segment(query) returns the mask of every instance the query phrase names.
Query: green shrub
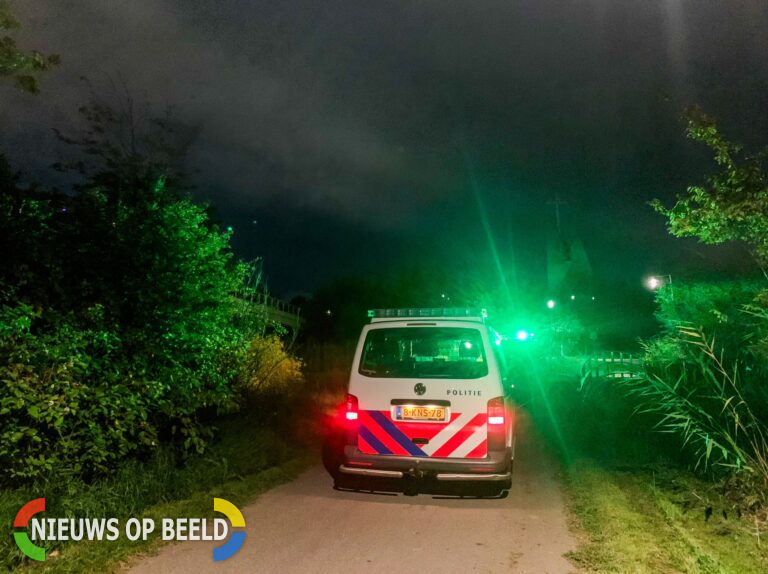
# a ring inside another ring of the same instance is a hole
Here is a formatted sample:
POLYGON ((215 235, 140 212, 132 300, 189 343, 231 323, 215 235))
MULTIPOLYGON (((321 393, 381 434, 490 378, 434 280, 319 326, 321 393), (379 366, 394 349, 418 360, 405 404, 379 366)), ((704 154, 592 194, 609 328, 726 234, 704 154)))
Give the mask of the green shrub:
POLYGON ((0 310, 0 418, 0 483, 39 479, 54 473, 59 476, 76 475, 91 476, 95 473, 106 472, 115 462, 140 449, 149 449, 157 444, 157 426, 151 415, 155 408, 154 403, 163 390, 157 383, 134 377, 125 367, 125 357, 121 356, 121 342, 115 333, 95 328, 76 328, 62 320, 46 334, 36 335, 32 332, 36 322, 40 322, 42 313, 21 305, 0 310))
POLYGON ((230 233, 217 230, 203 208, 165 188, 163 178, 146 188, 87 189, 72 197, 46 196, 19 188, 8 170, 0 174, 0 184, 7 193, 0 202, 0 230, 14 248, 10 264, 0 270, 0 480, 17 482, 59 473, 88 477, 108 473, 117 460, 152 449, 161 438, 177 440, 186 451, 202 451, 211 436, 210 415, 237 408, 232 384, 238 374, 247 338, 234 326, 232 294, 243 282, 244 266, 236 261, 229 248, 230 233))
MULTIPOLYGON (((59 477, 55 480, 39 481, 14 489, 0 489, 0 515, 7 517, 5 528, 0 536, 0 571, 12 570, 29 561, 17 547, 11 534, 12 519, 23 505, 35 498, 46 497, 46 515, 51 516, 78 518, 118 518, 123 524, 129 517, 136 517, 163 503, 181 501, 165 507, 164 517, 186 516, 190 506, 202 502, 198 498, 205 498, 205 507, 209 509, 211 489, 227 488, 227 484, 236 486, 245 498, 251 498, 254 489, 253 481, 260 472, 285 462, 298 454, 297 448, 285 441, 285 437, 271 430, 252 426, 238 414, 221 419, 221 431, 206 453, 183 458, 172 445, 161 445, 143 460, 128 459, 116 464, 111 476, 88 481, 73 477, 59 477)), ((80 572, 85 569, 75 553, 50 563, 65 571, 80 572)), ((42 544, 48 552, 81 543, 73 541, 49 541, 42 544)), ((92 564, 85 571, 110 571, 114 569, 92 564)), ((109 545, 106 555, 119 550, 109 545)))
POLYGON ((698 346, 687 344, 687 337, 680 337, 680 329, 699 331, 712 341, 721 362, 738 367, 743 393, 761 419, 768 420, 768 389, 763 383, 768 372, 768 295, 762 282, 750 280, 727 282, 683 284, 663 288, 656 299, 659 305, 657 316, 665 329, 660 336, 645 343, 645 370, 648 375, 672 382, 683 376, 693 388, 699 384, 706 386, 702 372, 697 372, 701 367, 701 354, 698 346))
POLYGON ((765 287, 764 283, 756 280, 736 280, 734 281, 684 283, 663 287, 657 294, 658 309, 655 316, 663 325, 664 333, 675 338, 679 327, 685 325, 700 328, 710 336, 716 338, 719 346, 728 351, 747 353, 750 340, 754 337, 759 321, 753 316, 745 312, 745 307, 753 303, 765 287))

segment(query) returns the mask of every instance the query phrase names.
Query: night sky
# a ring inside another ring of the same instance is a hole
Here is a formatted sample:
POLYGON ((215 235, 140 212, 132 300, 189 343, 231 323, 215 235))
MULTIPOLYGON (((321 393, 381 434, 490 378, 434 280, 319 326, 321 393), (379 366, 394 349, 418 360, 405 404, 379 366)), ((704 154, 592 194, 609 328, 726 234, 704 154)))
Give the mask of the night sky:
POLYGON ((336 276, 428 260, 449 263, 488 260, 488 237, 482 222, 484 212, 503 260, 541 271, 547 232, 555 224, 550 199, 562 197, 565 222, 583 238, 599 280, 640 277, 647 272, 688 275, 741 266, 748 256, 740 246, 716 249, 667 236, 663 219, 646 205, 654 196, 669 202, 689 184, 700 183, 713 166, 705 149, 685 139, 681 113, 686 105, 698 104, 721 119, 726 134, 754 145, 768 142, 768 3, 764 0, 585 0, 346 2, 211 0, 16 0, 12 3, 23 26, 20 45, 62 55, 62 66, 43 77, 41 96, 18 93, 8 82, 0 87, 0 149, 31 179, 53 184, 48 166, 72 151, 58 145, 50 128, 70 130, 77 126, 77 108, 89 99, 81 75, 105 92, 110 82, 125 83, 137 98, 145 97, 158 109, 173 104, 183 120, 202 128, 188 161, 197 170, 195 195, 212 203, 224 223, 235 228, 235 248, 243 257, 263 256, 272 291, 284 295, 306 292, 336 276))

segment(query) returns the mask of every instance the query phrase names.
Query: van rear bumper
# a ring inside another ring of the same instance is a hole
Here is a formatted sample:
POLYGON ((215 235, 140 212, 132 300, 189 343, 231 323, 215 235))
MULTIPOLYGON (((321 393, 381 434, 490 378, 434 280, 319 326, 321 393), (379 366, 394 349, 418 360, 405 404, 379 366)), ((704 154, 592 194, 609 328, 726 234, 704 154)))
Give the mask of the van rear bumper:
POLYGON ((350 475, 387 478, 430 478, 442 481, 506 481, 511 478, 510 463, 512 452, 509 448, 497 451, 489 451, 489 457, 481 459, 435 458, 398 456, 392 455, 376 455, 360 453, 356 446, 348 445, 344 449, 343 463, 339 466, 339 472, 350 475))
MULTIPOLYGON (((510 472, 499 474, 485 474, 475 473, 471 474, 453 473, 438 473, 433 476, 437 481, 456 481, 460 482, 473 481, 489 482, 500 481, 507 481, 512 477, 510 472)), ((384 470, 354 467, 348 467, 344 465, 340 465, 339 470, 342 474, 370 477, 402 479, 405 475, 402 471, 384 470)))

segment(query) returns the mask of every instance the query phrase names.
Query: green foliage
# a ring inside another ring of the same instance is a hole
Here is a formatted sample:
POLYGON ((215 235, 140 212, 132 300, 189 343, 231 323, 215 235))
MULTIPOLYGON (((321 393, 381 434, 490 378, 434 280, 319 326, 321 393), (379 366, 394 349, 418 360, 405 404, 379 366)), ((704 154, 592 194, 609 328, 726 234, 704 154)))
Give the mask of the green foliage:
POLYGON ((595 574, 621 573, 646 574, 673 573, 701 574, 750 573, 765 572, 768 566, 768 548, 759 541, 765 536, 765 527, 757 520, 739 520, 738 515, 747 514, 747 507, 733 504, 724 494, 722 487, 700 479, 681 469, 664 465, 645 465, 629 464, 616 467, 597 464, 591 460, 583 460, 565 470, 566 501, 576 523, 587 535, 579 539, 577 549, 565 555, 577 564, 580 572, 595 574))
MULTIPOLYGON (((212 515, 211 497, 220 496, 238 505, 245 504, 262 491, 294 476, 305 464, 296 448, 274 431, 250 425, 242 416, 236 415, 224 420, 218 438, 205 453, 182 459, 172 445, 159 446, 146 460, 125 460, 118 464, 113 475, 93 481, 61 476, 55 480, 41 481, 12 490, 0 490, 0 515, 8 517, 0 541, 0 570, 14 570, 26 560, 11 537, 11 519, 26 502, 37 497, 46 497, 46 510, 49 516, 81 518, 117 517, 123 525, 128 518, 147 516, 154 519, 212 515)), ((135 553, 148 550, 147 545, 122 538, 109 544, 93 544, 50 540, 44 545, 49 554, 45 565, 47 570, 70 572, 110 572, 119 569, 119 563, 135 553), (53 560, 50 553, 56 549, 62 554, 53 560)))
MULTIPOLYGON (((163 381, 164 391, 156 406, 169 416, 185 415, 183 429, 192 428, 185 418, 201 406, 231 406, 229 386, 236 372, 236 353, 244 341, 232 323, 232 294, 242 283, 244 267, 235 261, 229 249, 229 235, 210 226, 205 210, 185 198, 174 198, 161 181, 143 193, 110 193, 99 189, 82 192, 73 204, 73 220, 84 219, 88 224, 73 225, 65 244, 81 246, 70 258, 66 276, 70 278, 69 288, 79 290, 81 302, 94 303, 104 301, 105 321, 116 326, 126 350, 137 362, 135 370, 138 376, 163 381)), ((61 305, 72 304, 74 293, 68 292, 62 299, 61 305)), ((188 445, 203 446, 198 437, 190 435, 188 445)))
POLYGON ((137 450, 156 446, 158 430, 150 418, 156 400, 162 395, 162 388, 155 382, 137 379, 129 372, 125 357, 120 355, 120 341, 117 335, 96 325, 76 327, 62 319, 45 334, 34 334, 36 324, 45 321, 42 312, 23 305, 13 308, 5 307, 0 310, 0 449, 0 483, 40 478, 55 473, 59 476, 91 475, 95 472, 106 472, 116 462, 137 450))
POLYGON ((705 144, 711 149, 720 171, 709 179, 706 186, 691 186, 684 197, 679 197, 675 205, 670 209, 665 208, 658 199, 652 202, 653 208, 667 218, 670 232, 677 237, 695 236, 704 243, 719 244, 734 240, 744 241, 752 248, 759 263, 764 267, 768 262, 768 180, 765 173, 768 150, 753 154, 746 153, 741 145, 729 141, 720 131, 715 120, 695 107, 687 112, 688 128, 688 137, 705 144))
MULTIPOLYGON (((7 35, 1 35, 0 40, 0 77, 7 77, 13 79, 17 87, 23 91, 34 93, 39 93, 38 74, 60 63, 60 58, 56 55, 45 55, 37 51, 26 52, 19 50, 14 39, 7 35)), ((19 24, 13 15, 7 0, 0 0, 0 32, 8 32, 20 28, 19 24)))
MULTIPOLYGON (((630 393, 641 400, 643 410, 659 416, 659 428, 680 436, 693 451, 698 465, 708 467, 713 465, 731 472, 747 471, 753 482, 752 488, 764 493, 768 484, 768 392, 765 385, 768 344, 768 293, 762 283, 742 281, 728 283, 665 287, 658 295, 659 309, 657 316, 665 327, 663 336, 647 344, 644 374, 630 383, 630 393)), ((706 144, 712 151, 720 172, 710 178, 706 187, 690 187, 686 196, 680 198, 672 209, 665 209, 657 199, 652 206, 667 218, 672 235, 697 237, 704 243, 717 244, 733 240, 746 241, 763 269, 768 262, 768 182, 764 173, 768 150, 755 154, 746 154, 741 146, 726 139, 720 132, 715 121, 697 108, 687 111, 689 138, 706 144)))
POLYGON ((712 339, 707 339, 701 329, 679 328, 678 348, 685 353, 685 362, 681 364, 675 356, 668 364, 661 364, 658 360, 647 366, 645 374, 629 382, 629 392, 641 401, 640 410, 659 415, 658 426, 661 430, 679 435, 693 450, 699 467, 714 465, 736 471, 747 470, 754 476, 761 492, 765 493, 768 486, 768 428, 766 420, 756 408, 765 404, 763 382, 749 377, 750 371, 743 368, 738 362, 728 366, 712 339))
POLYGON ((662 335, 644 344, 645 356, 643 375, 629 383, 628 391, 642 403, 641 411, 658 415, 658 429, 680 436, 700 468, 713 467, 730 472, 745 470, 762 486, 768 478, 765 435, 768 418, 768 390, 764 383, 767 372, 764 350, 768 347, 768 315, 765 304, 765 292, 760 282, 733 281, 719 283, 681 284, 661 290, 658 296, 659 310, 656 314, 666 330, 662 335))
POLYGON ((536 332, 537 342, 542 346, 542 350, 546 356, 567 355, 573 355, 583 352, 588 343, 588 333, 582 322, 574 312, 558 309, 556 313, 551 312, 544 316, 545 320, 541 322, 542 328, 536 332))
POLYGON ((698 328, 715 340, 729 362, 740 361, 754 369, 762 369, 760 361, 756 361, 751 346, 760 340, 760 319, 744 310, 750 305, 756 310, 755 304, 763 290, 763 282, 741 280, 716 282, 679 283, 672 287, 664 287, 657 294, 658 309, 655 315, 664 327, 664 335, 646 346, 646 360, 663 362, 667 359, 673 359, 672 353, 677 353, 677 358, 682 361, 692 349, 688 346, 679 346, 679 326, 690 326, 698 328))
POLYGON ((749 350, 754 358, 754 370, 764 376, 768 368, 768 290, 763 290, 749 303, 744 306, 744 313, 748 314, 755 322, 753 337, 749 340, 749 350))
POLYGON ((121 155, 108 152, 73 195, 47 194, 19 186, 18 179, 0 157, 0 233, 4 244, 9 246, 7 264, 0 267, 0 409, 0 482, 31 480, 55 474, 91 476, 108 473, 119 459, 152 451, 161 438, 177 440, 185 451, 202 451, 212 435, 211 415, 236 408, 234 385, 249 338, 234 322, 233 294, 242 286, 246 271, 229 249, 230 232, 222 232, 210 220, 205 209, 180 193, 177 174, 135 152, 121 155), (173 185, 168 184, 164 174, 171 173, 173 185))

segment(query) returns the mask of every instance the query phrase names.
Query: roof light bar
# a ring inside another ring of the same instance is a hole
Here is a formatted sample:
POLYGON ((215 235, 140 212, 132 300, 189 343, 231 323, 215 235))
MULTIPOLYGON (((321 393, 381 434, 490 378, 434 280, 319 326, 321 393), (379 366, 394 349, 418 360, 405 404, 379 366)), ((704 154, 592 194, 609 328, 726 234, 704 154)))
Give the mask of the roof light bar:
POLYGON ((394 308, 376 309, 368 310, 368 318, 420 318, 443 317, 458 317, 487 318, 487 314, 486 309, 453 307, 454 308, 394 308))

